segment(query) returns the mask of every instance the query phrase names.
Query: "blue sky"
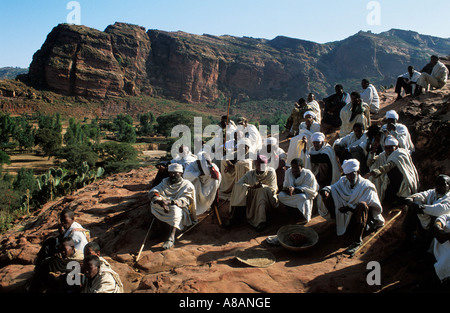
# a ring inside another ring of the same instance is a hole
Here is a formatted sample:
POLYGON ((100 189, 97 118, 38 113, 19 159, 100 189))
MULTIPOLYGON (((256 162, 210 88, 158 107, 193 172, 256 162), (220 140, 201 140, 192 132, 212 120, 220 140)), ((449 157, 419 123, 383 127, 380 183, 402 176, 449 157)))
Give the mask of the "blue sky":
MULTIPOLYGON (((322 43, 345 39, 361 30, 379 33, 394 28, 416 31, 423 34, 446 38, 450 38, 449 0, 340 0, 224 0, 220 1, 212 0, 79 0, 81 24, 100 30, 117 21, 140 25, 148 29, 156 29, 168 31, 183 31, 194 34, 229 35, 240 37, 245 36, 270 39, 280 35, 322 43)), ((0 67, 9 66, 28 67, 31 62, 33 54, 42 46, 48 33, 58 24, 67 22, 68 15, 75 11, 66 8, 69 0, 2 0, 0 7, 0 67)))

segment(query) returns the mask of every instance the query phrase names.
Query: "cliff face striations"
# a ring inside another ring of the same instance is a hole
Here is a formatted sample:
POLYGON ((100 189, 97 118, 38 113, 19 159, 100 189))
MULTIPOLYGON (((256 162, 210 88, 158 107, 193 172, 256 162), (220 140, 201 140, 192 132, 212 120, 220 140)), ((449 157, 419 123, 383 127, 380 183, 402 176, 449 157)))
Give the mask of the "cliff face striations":
POLYGON ((323 96, 332 92, 336 83, 344 83, 348 90, 359 90, 361 78, 367 78, 375 84, 391 85, 399 74, 406 72, 407 66, 413 65, 420 70, 428 61, 430 54, 443 54, 450 45, 450 40, 421 35, 413 32, 394 30, 376 35, 369 32, 360 32, 342 41, 322 44, 280 36, 270 40, 245 37, 196 35, 180 32, 168 32, 157 30, 146 30, 142 27, 123 23, 116 23, 107 27, 104 32, 83 26, 62 24, 55 27, 48 36, 40 50, 35 53, 29 71, 28 80, 32 85, 69 95, 100 98, 142 94, 159 96, 192 103, 211 102, 229 97, 254 100, 267 99, 296 100, 311 91, 323 96))

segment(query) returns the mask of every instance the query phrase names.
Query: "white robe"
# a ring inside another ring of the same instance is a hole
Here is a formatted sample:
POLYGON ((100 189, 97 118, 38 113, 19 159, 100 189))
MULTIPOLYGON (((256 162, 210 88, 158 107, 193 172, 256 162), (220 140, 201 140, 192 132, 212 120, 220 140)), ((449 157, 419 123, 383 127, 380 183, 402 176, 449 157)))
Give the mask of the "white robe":
MULTIPOLYGON (((349 211, 345 213, 340 213, 339 208, 347 206, 353 209, 361 202, 365 202, 368 206, 372 208, 371 213, 375 221, 382 225, 385 221, 382 215, 382 207, 374 184, 368 180, 358 175, 358 181, 352 189, 349 181, 345 176, 341 177, 339 181, 328 187, 326 187, 330 192, 333 199, 336 211, 336 225, 337 235, 342 236, 345 232, 353 214, 353 213, 349 211)), ((324 217, 328 215, 328 211, 323 204, 319 208, 319 214, 324 217)))
POLYGON ((304 168, 302 169, 299 177, 295 178, 292 172, 291 168, 286 170, 283 188, 293 187, 297 189, 300 189, 304 192, 297 194, 293 194, 291 197, 287 192, 283 191, 279 193, 278 198, 280 202, 287 206, 297 208, 301 212, 308 222, 310 221, 312 212, 313 203, 313 199, 317 196, 319 188, 318 184, 313 173, 309 170, 304 168))
POLYGON ((321 114, 321 109, 319 103, 315 100, 312 101, 307 103, 307 106, 309 106, 313 108, 312 112, 313 111, 316 114, 315 121, 317 121, 320 125, 322 117, 321 114))
POLYGON ((371 84, 369 84, 369 86, 360 93, 361 99, 361 100, 369 105, 371 113, 378 113, 380 107, 379 96, 377 91, 375 87, 371 84))
POLYGON ((70 227, 70 228, 66 230, 63 236, 63 238, 70 238, 72 239, 74 243, 75 249, 80 251, 83 252, 85 246, 88 242, 86 236, 83 231, 84 229, 79 223, 75 222, 73 222, 70 227))
POLYGON ((305 162, 305 157, 303 151, 303 147, 302 140, 306 136, 307 142, 306 150, 310 149, 312 146, 311 135, 316 132, 320 132, 320 127, 321 127, 319 123, 315 122, 311 125, 310 130, 307 129, 305 122, 302 122, 299 127, 299 132, 297 136, 291 138, 290 141, 288 150, 287 155, 286 166, 290 166, 290 162, 295 158, 302 158, 305 162))
POLYGON ((109 267, 101 266, 98 274, 90 281, 86 280, 85 283, 82 287, 81 293, 124 293, 123 285, 121 281, 120 276, 113 270, 109 267))
POLYGON ((367 103, 362 102, 363 109, 365 110, 363 113, 359 114, 351 121, 350 120, 352 113, 352 103, 350 102, 341 109, 340 114, 340 118, 342 122, 340 128, 339 137, 343 137, 352 132, 355 123, 361 123, 364 125, 364 129, 367 130, 370 125, 370 109, 367 103))
POLYGON ((242 130, 245 135, 245 139, 246 138, 250 139, 252 146, 250 147, 250 151, 251 153, 255 153, 262 148, 262 138, 260 133, 256 126, 251 124, 247 124, 247 127, 243 128, 242 125, 238 125, 238 130, 242 130))
MULTIPOLYGON (((407 197, 417 192, 418 191, 419 179, 418 173, 415 167, 408 151, 402 148, 398 148, 387 157, 384 151, 377 156, 376 160, 370 167, 371 171, 390 162, 394 162, 402 174, 403 178, 401 185, 396 195, 400 197, 407 197)), ((377 177, 371 176, 370 179, 375 185, 381 201, 384 201, 385 192, 390 182, 387 173, 384 173, 377 177)))
POLYGON ((352 148, 361 147, 364 152, 366 156, 367 154, 366 148, 367 144, 367 131, 363 133, 363 135, 358 139, 356 136, 353 132, 341 138, 336 139, 334 143, 333 144, 333 149, 336 145, 340 145, 345 148, 350 152, 352 148))
POLYGON ((151 198, 156 192, 160 194, 160 198, 154 197, 151 203, 151 213, 159 220, 168 224, 171 226, 181 230, 192 225, 194 219, 196 221, 196 198, 194 185, 189 181, 183 178, 180 182, 171 185, 168 178, 164 178, 161 183, 150 190, 149 197, 151 198), (173 200, 177 201, 178 205, 169 205, 169 213, 166 213, 162 207, 154 201, 159 199, 164 200, 173 200))
POLYGON ((429 190, 414 194, 409 197, 416 203, 424 206, 423 214, 417 214, 423 228, 425 229, 429 229, 431 221, 431 216, 437 217, 446 214, 450 214, 450 191, 446 193, 446 194, 439 198, 434 188, 429 190))
MULTIPOLYGON (((450 241, 448 240, 442 244, 438 242, 435 237, 432 242, 432 251, 434 256, 437 261, 434 265, 437 276, 442 281, 445 279, 450 277, 450 241)), ((438 217, 435 221, 441 221, 444 226, 444 230, 446 233, 450 233, 450 214, 445 214, 438 217)))
POLYGON ((201 215, 210 209, 220 185, 221 181, 220 169, 213 163, 211 164, 216 170, 219 174, 219 179, 213 179, 210 175, 207 168, 203 169, 204 174, 202 175, 197 163, 198 162, 191 162, 187 167, 184 172, 183 178, 189 180, 193 184, 195 188, 196 200, 196 209, 197 215, 201 215))
POLYGON ((408 129, 405 125, 398 123, 395 124, 396 130, 394 131, 388 131, 387 128, 387 124, 383 125, 381 129, 383 132, 383 134, 380 142, 384 150, 384 142, 386 137, 387 137, 386 133, 388 133, 394 137, 398 140, 398 147, 406 149, 411 153, 415 151, 415 148, 413 143, 408 129))

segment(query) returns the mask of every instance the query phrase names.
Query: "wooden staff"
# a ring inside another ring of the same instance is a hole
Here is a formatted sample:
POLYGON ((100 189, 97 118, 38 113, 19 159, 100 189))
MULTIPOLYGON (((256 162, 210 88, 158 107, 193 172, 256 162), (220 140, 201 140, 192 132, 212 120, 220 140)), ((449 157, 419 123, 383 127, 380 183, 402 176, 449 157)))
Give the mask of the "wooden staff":
POLYGON ((155 219, 154 217, 149 228, 142 244, 139 252, 135 262, 139 262, 138 261, 140 257, 146 241, 151 229, 155 219))
MULTIPOLYGON (((362 248, 374 238, 390 224, 401 215, 402 211, 400 210, 398 210, 397 214, 386 223, 381 228, 377 230, 375 234, 374 234, 355 251, 350 257, 350 258, 357 254, 362 248)), ((394 212, 393 210, 392 213, 394 212)), ((396 209, 395 211, 397 211, 396 209)))

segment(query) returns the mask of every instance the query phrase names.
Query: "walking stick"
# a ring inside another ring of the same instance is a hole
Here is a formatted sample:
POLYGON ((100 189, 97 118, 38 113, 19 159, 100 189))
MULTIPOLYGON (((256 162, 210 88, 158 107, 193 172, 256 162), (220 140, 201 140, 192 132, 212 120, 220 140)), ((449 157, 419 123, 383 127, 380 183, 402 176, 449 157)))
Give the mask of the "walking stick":
POLYGON ((230 117, 229 116, 230 112, 231 98, 229 98, 228 101, 227 116, 227 125, 228 125, 230 121, 230 117))
POLYGON ((146 241, 151 229, 155 219, 154 217, 153 219, 148 230, 146 235, 142 244, 139 252, 135 262, 137 262, 138 261, 140 257, 146 241))

